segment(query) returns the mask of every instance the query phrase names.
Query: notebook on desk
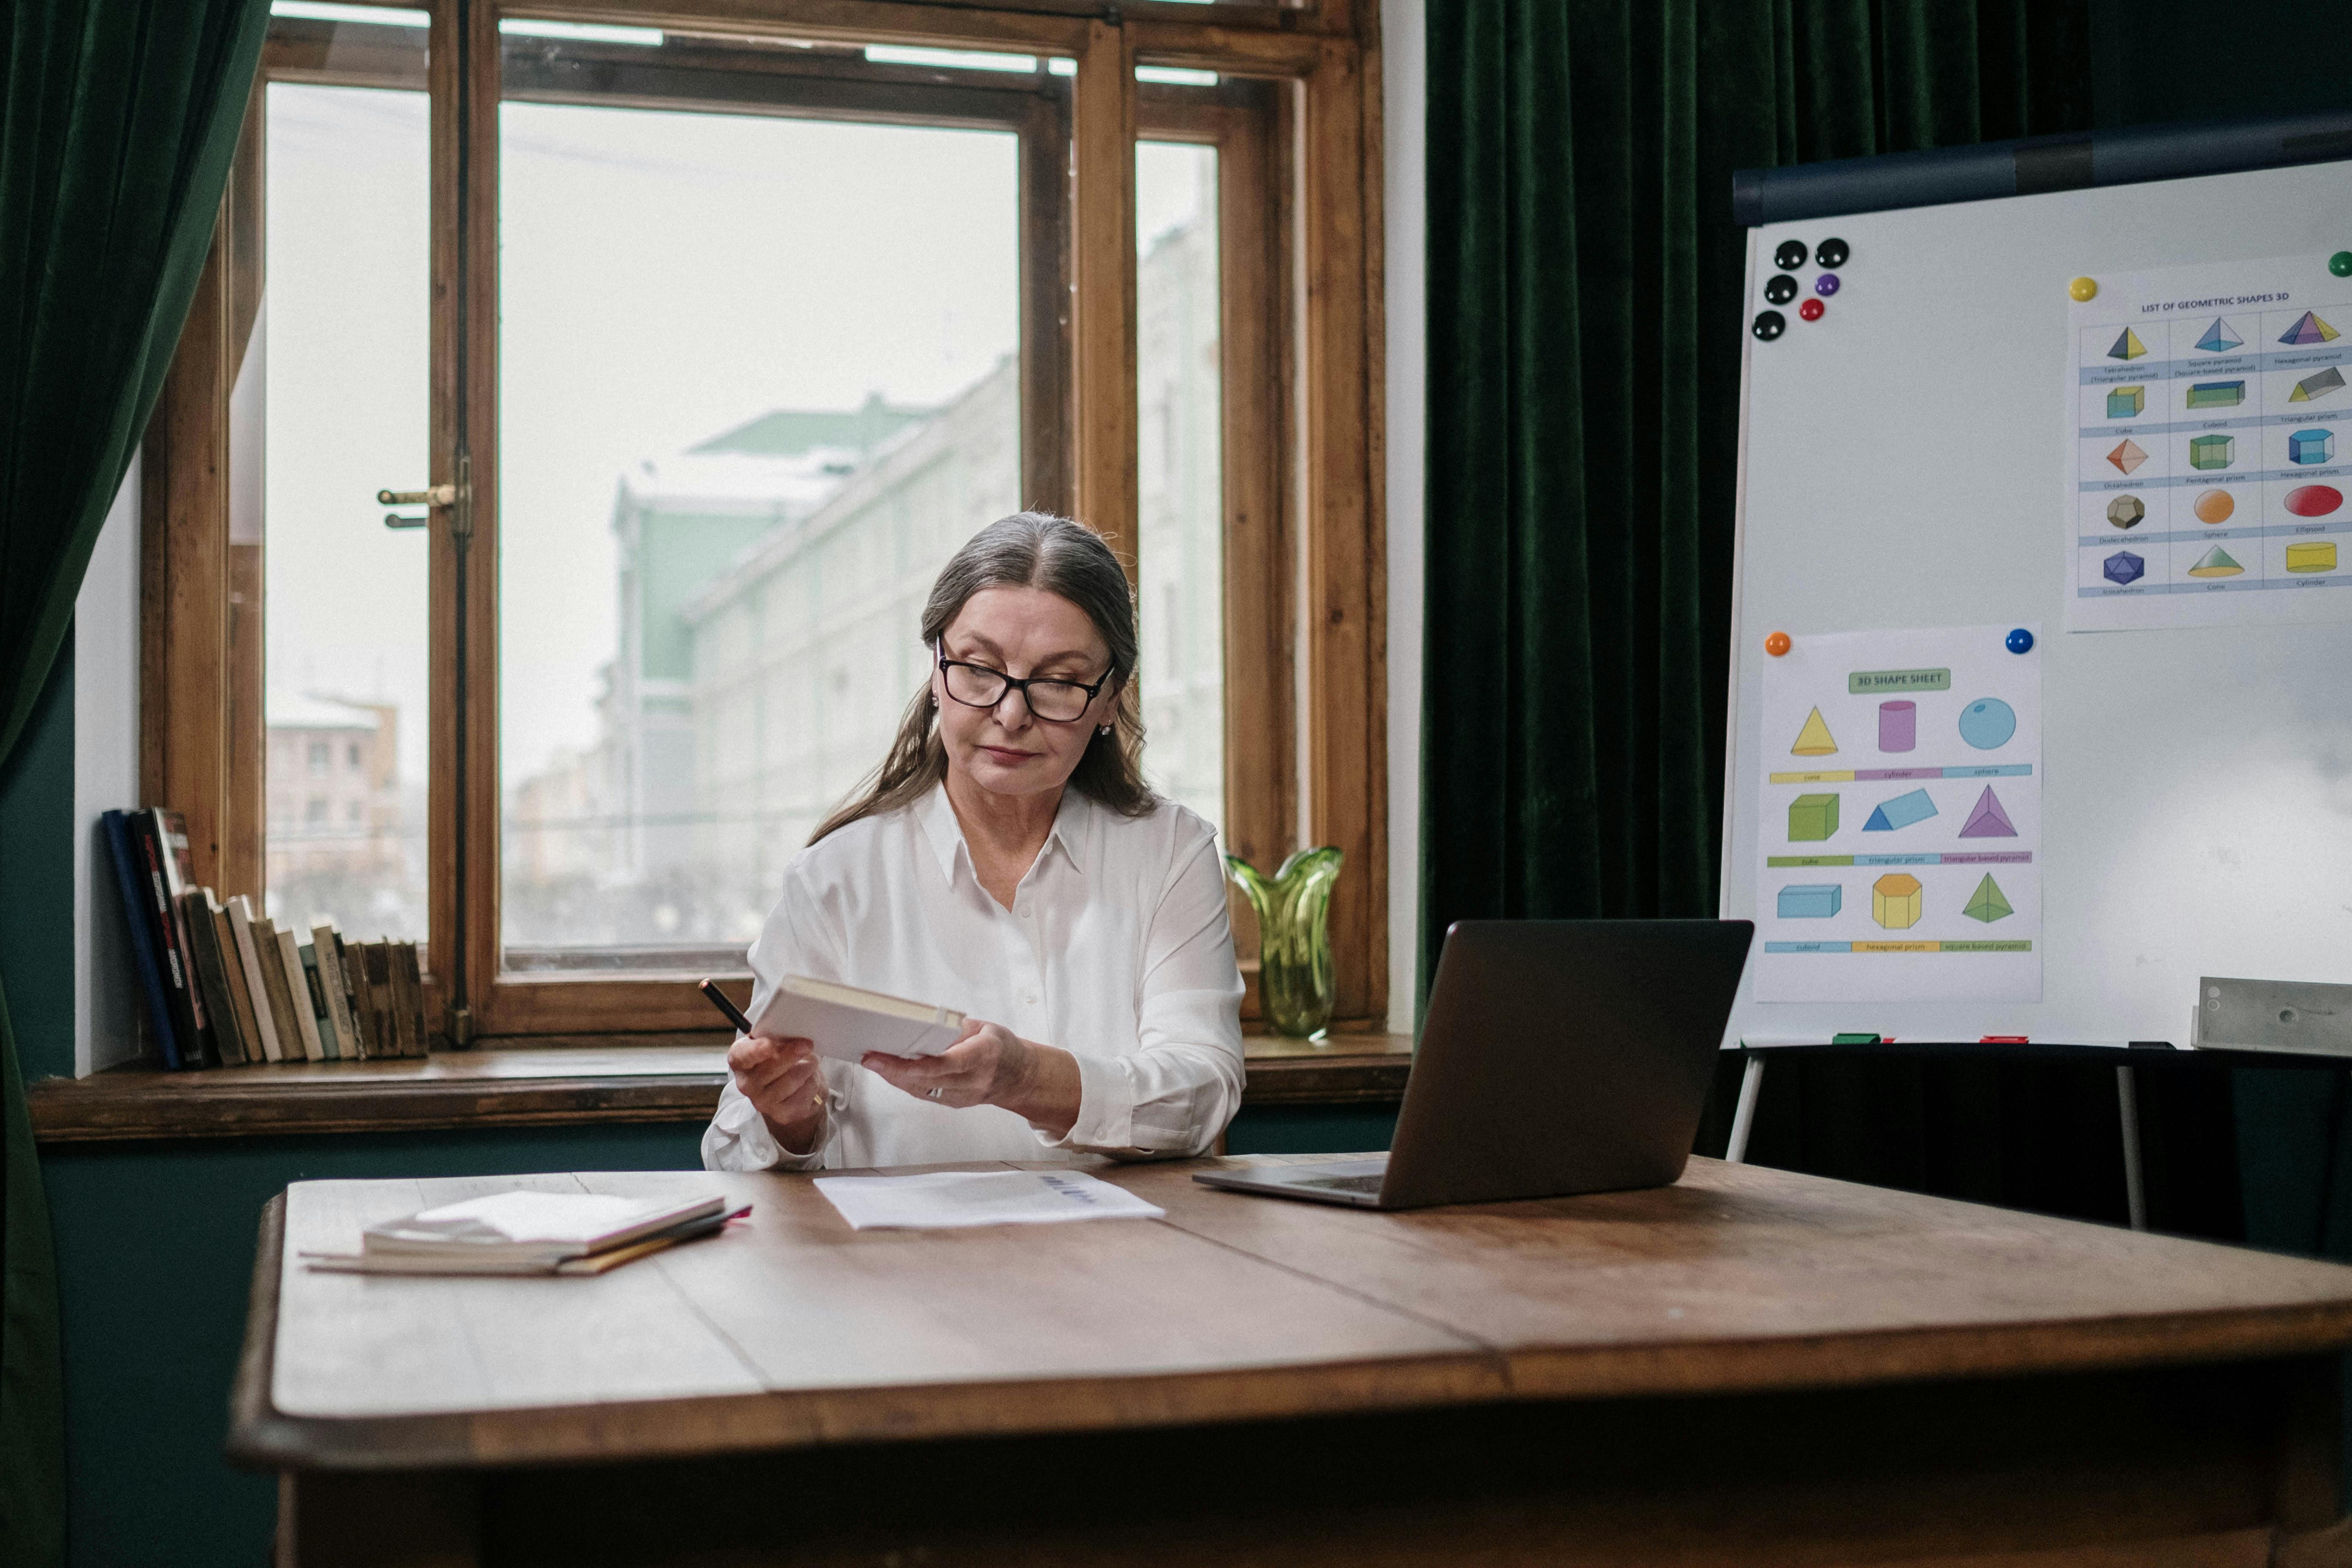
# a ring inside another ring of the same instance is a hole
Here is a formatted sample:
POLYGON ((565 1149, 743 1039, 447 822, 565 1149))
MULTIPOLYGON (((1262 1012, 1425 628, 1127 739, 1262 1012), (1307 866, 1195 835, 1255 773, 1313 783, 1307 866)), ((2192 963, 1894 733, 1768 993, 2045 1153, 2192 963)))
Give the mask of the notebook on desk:
POLYGON ((1377 1159, 1216 1171, 1195 1176, 1202 1185, 1380 1209, 1507 1200, 1664 1185, 1677 1180, 1686 1163, 1754 930, 1748 921, 1461 921, 1448 928, 1391 1153, 1377 1159))

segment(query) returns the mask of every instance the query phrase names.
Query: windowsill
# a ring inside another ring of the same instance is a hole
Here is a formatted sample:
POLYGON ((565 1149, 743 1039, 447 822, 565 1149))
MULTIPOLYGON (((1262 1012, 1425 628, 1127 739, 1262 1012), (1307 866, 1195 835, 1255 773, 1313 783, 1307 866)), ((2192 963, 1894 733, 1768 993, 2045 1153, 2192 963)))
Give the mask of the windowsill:
MULTIPOLYGON (((724 1079, 725 1034, 583 1037, 575 1041, 436 1054, 428 1058, 279 1064, 173 1073, 150 1068, 116 1068, 80 1079, 48 1079, 31 1085, 27 1097, 36 1140, 43 1144, 326 1133, 462 1130, 494 1127, 700 1121, 713 1113, 724 1079)), ((1401 1098, 1411 1060, 1411 1037, 1339 1033, 1322 1045, 1266 1036, 1245 1038, 1244 1108, 1270 1104, 1393 1104, 1401 1098)))

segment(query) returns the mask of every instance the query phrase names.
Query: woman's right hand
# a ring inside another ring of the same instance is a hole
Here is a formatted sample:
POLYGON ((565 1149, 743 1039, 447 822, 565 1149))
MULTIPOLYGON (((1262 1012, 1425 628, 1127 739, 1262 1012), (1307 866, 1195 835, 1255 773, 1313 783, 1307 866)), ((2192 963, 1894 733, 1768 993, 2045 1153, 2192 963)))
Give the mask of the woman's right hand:
POLYGON ((772 1134, 784 1150, 794 1154, 814 1153, 824 1129, 825 1092, 814 1044, 804 1037, 739 1037, 729 1052, 727 1062, 738 1088, 761 1114, 772 1134))

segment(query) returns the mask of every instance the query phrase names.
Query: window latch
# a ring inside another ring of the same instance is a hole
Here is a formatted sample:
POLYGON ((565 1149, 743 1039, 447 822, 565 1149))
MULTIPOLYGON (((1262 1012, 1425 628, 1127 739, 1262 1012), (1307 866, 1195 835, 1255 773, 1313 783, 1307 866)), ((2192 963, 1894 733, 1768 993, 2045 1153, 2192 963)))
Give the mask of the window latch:
MULTIPOLYGON (((423 489, 404 491, 386 489, 377 492, 377 503, 387 506, 419 506, 452 509, 453 538, 461 544, 471 535, 469 456, 461 455, 457 461, 458 477, 455 483, 444 483, 423 489)), ((430 523, 429 516, 407 516, 390 512, 383 519, 385 528, 398 530, 422 528, 430 523)))

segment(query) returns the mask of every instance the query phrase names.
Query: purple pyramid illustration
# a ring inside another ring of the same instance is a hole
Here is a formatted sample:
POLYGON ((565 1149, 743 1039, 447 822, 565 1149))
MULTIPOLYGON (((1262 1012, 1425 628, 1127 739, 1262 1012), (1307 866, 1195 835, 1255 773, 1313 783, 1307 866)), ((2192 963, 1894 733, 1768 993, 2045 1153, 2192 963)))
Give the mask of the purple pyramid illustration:
POLYGON ((1963 838, 2002 837, 2016 837, 2016 831, 1992 788, 1987 785, 1970 813, 1959 835, 1963 838))

